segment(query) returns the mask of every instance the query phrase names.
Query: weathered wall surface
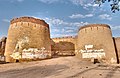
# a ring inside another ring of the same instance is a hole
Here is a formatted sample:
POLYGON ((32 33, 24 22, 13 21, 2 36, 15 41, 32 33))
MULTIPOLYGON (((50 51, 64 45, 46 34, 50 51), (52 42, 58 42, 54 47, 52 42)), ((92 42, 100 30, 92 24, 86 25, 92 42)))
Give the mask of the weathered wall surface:
POLYGON ((43 20, 38 19, 30 17, 22 17, 18 18, 11 20, 11 22, 8 32, 8 37, 6 45, 5 54, 6 58, 6 62, 12 62, 13 60, 10 56, 13 52, 17 51, 21 52, 21 50, 26 49, 32 48, 36 48, 39 49, 43 47, 48 51, 49 51, 49 55, 51 58, 51 51, 50 36, 49 25, 43 20))
POLYGON ((112 36, 111 30, 109 26, 105 24, 90 24, 92 25, 88 25, 81 27, 78 33, 78 37, 77 48, 77 53, 78 57, 81 57, 82 59, 81 53, 79 52, 81 49, 85 49, 84 46, 87 45, 91 45, 95 46, 92 48, 98 50, 100 49, 103 49, 105 53, 105 59, 109 62, 111 62, 111 59, 113 63, 114 62, 116 61, 116 55, 113 41, 112 36))
POLYGON ((52 46, 52 51, 57 54, 60 55, 74 55, 76 43, 76 38, 71 36, 69 37, 64 37, 56 38, 52 38, 52 39, 54 43, 52 46))
POLYGON ((115 37, 117 38, 113 38, 115 39, 115 43, 116 47, 119 60, 120 63, 120 37, 115 37))
POLYGON ((7 38, 6 37, 2 37, 0 40, 0 56, 4 56, 5 48, 6 44, 6 40, 7 38))

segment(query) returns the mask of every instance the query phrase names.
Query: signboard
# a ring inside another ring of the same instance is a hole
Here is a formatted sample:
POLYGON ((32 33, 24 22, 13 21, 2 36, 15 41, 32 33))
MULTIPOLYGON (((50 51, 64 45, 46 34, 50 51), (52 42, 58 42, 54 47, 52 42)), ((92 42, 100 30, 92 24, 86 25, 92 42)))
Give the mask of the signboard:
POLYGON ((105 53, 104 52, 100 52, 98 53, 82 53, 82 58, 101 58, 105 57, 105 53))
POLYGON ((87 50, 89 48, 93 48, 93 45, 85 45, 85 49, 87 50))

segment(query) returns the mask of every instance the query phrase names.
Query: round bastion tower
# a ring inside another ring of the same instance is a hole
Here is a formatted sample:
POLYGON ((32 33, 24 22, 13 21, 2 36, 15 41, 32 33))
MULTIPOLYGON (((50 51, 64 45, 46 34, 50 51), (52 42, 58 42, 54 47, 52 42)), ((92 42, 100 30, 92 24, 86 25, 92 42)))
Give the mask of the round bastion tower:
POLYGON ((113 40, 112 36, 111 29, 108 25, 104 24, 91 24, 89 25, 83 26, 79 29, 78 33, 78 37, 77 48, 79 57, 84 58, 97 58, 102 59, 103 57, 105 61, 106 60, 108 62, 114 62, 118 61, 116 59, 116 54, 113 40))
MULTIPOLYGON (((25 56, 25 52, 23 56, 22 52, 25 51, 23 52, 27 51, 27 53, 26 54, 31 51, 33 51, 31 52, 37 51, 38 54, 41 55, 39 54, 41 49, 44 50, 48 51, 45 53, 47 53, 45 57, 43 58, 46 58, 51 57, 51 52, 50 37, 49 25, 43 20, 31 17, 21 17, 19 18, 15 18, 11 20, 10 25, 8 32, 8 37, 6 45, 5 54, 6 58, 6 62, 14 62, 14 60, 13 56, 10 56, 14 53, 19 52, 18 54, 20 54, 22 59, 22 57, 25 58, 33 58, 32 56, 25 56)), ((34 58, 42 58, 44 57, 38 56, 40 57, 35 57, 38 55, 35 55, 34 58)), ((30 55, 36 54, 34 53, 30 55)), ((44 54, 43 52, 42 54, 44 54)))

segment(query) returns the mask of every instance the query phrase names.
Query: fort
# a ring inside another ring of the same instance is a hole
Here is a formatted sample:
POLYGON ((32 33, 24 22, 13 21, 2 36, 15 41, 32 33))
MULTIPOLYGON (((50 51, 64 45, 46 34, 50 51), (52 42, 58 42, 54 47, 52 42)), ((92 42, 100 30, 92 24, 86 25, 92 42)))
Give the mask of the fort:
POLYGON ((60 55, 64 56, 69 55, 75 55, 75 56, 80 58, 81 59, 87 59, 91 60, 92 58, 97 59, 101 62, 110 63, 119 63, 120 61, 120 37, 115 38, 112 36, 112 32, 110 26, 105 24, 91 24, 83 26, 81 26, 78 32, 78 35, 74 37, 70 36, 66 37, 52 38, 50 38, 50 34, 49 25, 43 20, 31 17, 22 17, 18 18, 15 18, 11 20, 10 25, 8 32, 7 40, 5 50, 5 54, 6 62, 13 62, 16 60, 23 59, 23 57, 26 58, 34 59, 37 58, 41 59, 50 58, 55 55, 60 55))
MULTIPOLYGON (((91 25, 82 26, 79 30, 78 35, 77 50, 85 50, 85 47, 83 46, 88 45, 93 45, 92 50, 98 50, 103 49, 104 51, 104 55, 105 53, 104 59, 108 61, 116 60, 117 59, 116 56, 115 45, 113 40, 112 33, 110 28, 111 27, 105 24, 89 24, 91 25)), ((81 53, 82 52, 79 52, 81 57, 83 57, 81 53)))
MULTIPOLYGON (((33 50, 36 49, 41 50, 39 49, 43 48, 48 51, 47 56, 43 58, 47 58, 51 57, 51 52, 50 37, 49 25, 44 21, 42 20, 30 17, 19 17, 21 18, 16 18, 12 20, 11 21, 10 27, 8 31, 8 35, 6 45, 5 52, 6 62, 13 62, 14 60, 15 59, 11 58, 14 57, 14 55, 18 55, 22 56, 19 58, 22 58, 23 54, 22 53, 23 50, 26 49, 32 48, 33 50), (19 52, 18 54, 14 54, 18 52, 19 52), (11 55, 13 56, 11 57, 10 54, 11 55)), ((34 53, 35 55, 36 51, 35 54, 33 51, 32 55, 34 53)), ((23 55, 26 55, 27 55, 27 51, 26 54, 23 55)))

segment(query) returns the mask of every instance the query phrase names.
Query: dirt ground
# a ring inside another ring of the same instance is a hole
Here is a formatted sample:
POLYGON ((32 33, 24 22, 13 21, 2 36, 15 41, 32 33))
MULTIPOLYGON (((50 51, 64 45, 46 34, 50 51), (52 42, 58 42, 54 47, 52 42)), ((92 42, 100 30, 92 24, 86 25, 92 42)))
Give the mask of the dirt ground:
POLYGON ((98 64, 93 64, 90 62, 85 61, 81 61, 81 60, 75 57, 71 57, 73 56, 69 57, 62 57, 50 59, 46 60, 30 62, 18 63, 2 64, 0 64, 0 78, 120 78, 120 65, 114 65, 98 64))

